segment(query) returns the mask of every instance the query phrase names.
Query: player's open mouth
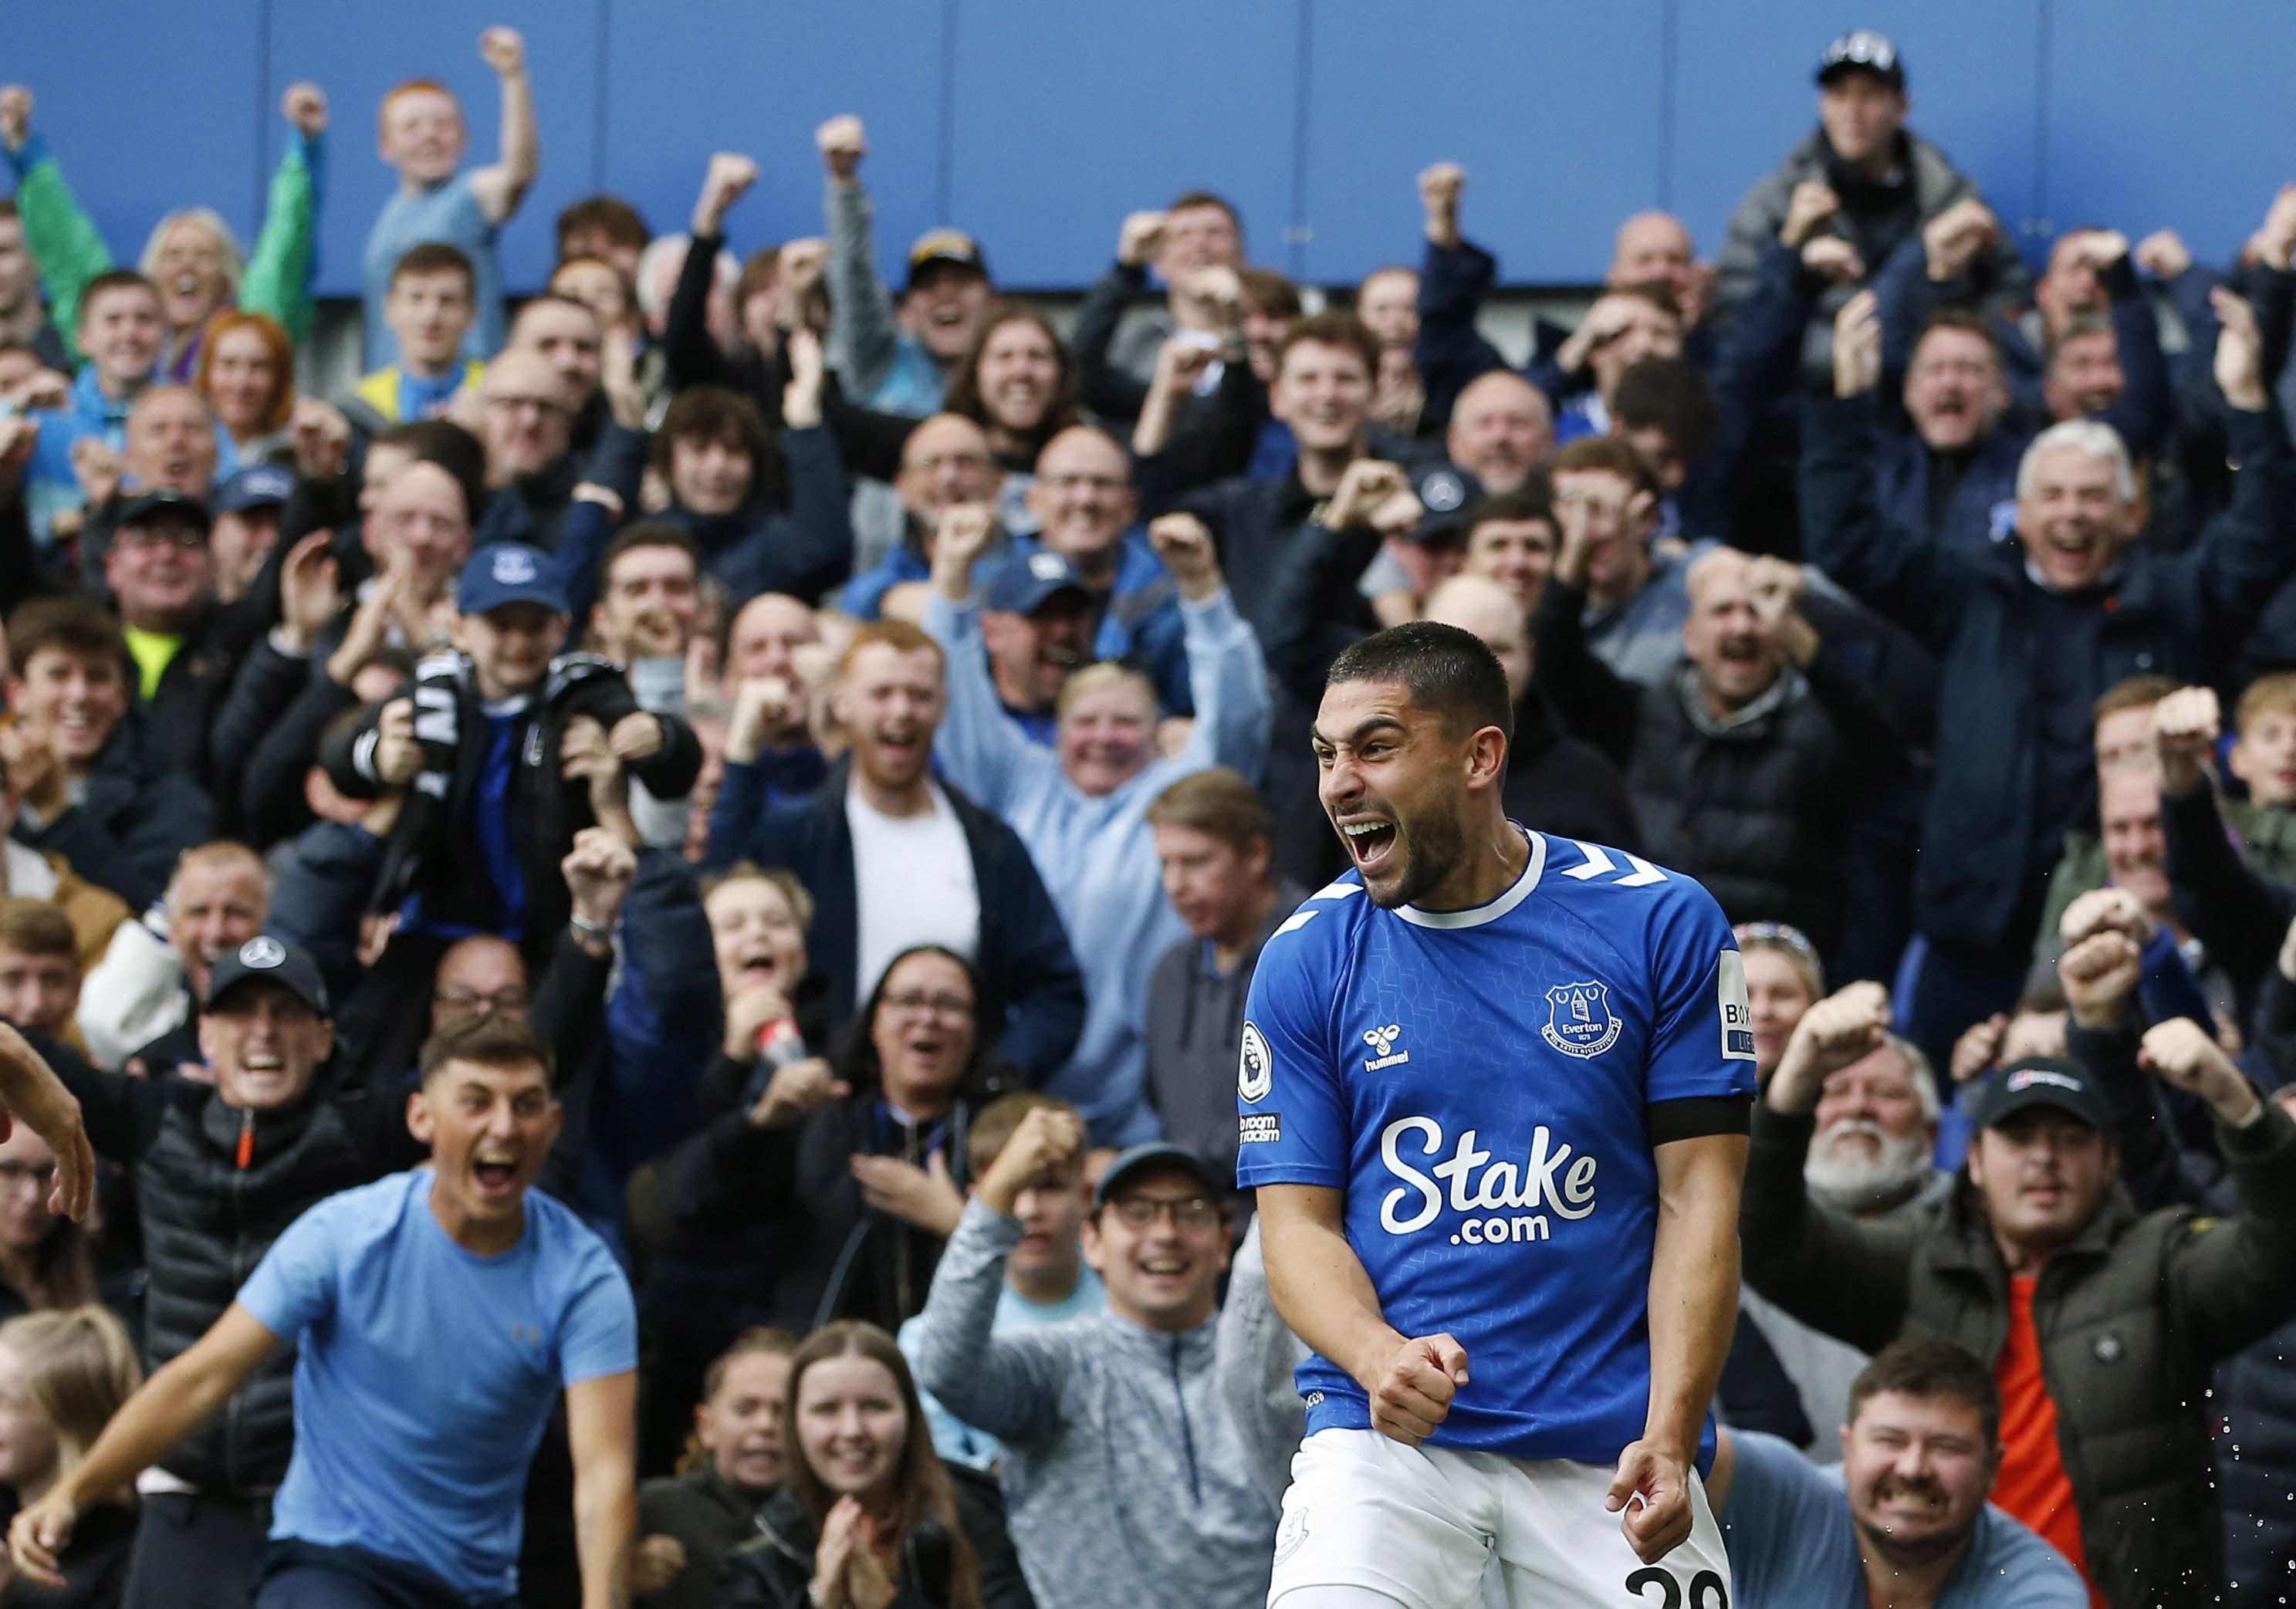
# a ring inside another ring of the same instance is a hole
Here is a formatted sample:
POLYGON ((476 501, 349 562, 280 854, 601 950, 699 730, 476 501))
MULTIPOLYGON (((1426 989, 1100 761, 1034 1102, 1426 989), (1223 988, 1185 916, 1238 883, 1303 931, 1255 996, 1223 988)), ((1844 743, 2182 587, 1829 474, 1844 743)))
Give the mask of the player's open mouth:
POLYGON ((490 1194, 506 1194, 514 1184, 518 1170, 514 1162, 498 1161, 474 1161, 472 1166, 473 1178, 483 1191, 490 1194))
POLYGON ((1392 854, 1397 836, 1397 830, 1393 823, 1382 821, 1361 821, 1339 823, 1340 831, 1357 868, 1368 874, 1386 863, 1392 854))

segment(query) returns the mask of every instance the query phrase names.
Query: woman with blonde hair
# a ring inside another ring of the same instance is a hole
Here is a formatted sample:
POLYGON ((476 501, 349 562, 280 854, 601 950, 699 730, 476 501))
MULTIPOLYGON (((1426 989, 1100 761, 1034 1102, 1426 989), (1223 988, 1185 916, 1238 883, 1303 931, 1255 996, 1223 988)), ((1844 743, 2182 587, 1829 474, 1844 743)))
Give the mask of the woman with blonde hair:
MULTIPOLYGON (((20 1506, 37 1502, 75 1465, 143 1377, 133 1344, 119 1318, 105 1307, 91 1306, 20 1316, 0 1325, 0 1482, 12 1488, 20 1506)), ((122 1488, 87 1508, 60 1560, 67 1587, 59 1594, 12 1578, 0 1587, 0 1605, 69 1605, 77 1609, 108 1609, 120 1602, 135 1523, 133 1488, 122 1488)))

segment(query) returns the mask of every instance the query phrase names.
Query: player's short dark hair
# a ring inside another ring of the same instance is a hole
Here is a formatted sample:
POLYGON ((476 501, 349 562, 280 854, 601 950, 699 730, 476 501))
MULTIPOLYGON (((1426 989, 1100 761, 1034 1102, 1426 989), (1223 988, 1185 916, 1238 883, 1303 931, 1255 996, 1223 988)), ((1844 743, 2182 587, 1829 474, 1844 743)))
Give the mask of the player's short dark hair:
POLYGON ((1495 654, 1478 636, 1459 628, 1422 620, 1396 626, 1349 644, 1334 661, 1325 680, 1328 686, 1355 681, 1387 682, 1403 685, 1414 703, 1471 731, 1496 727, 1511 743, 1513 732, 1513 711, 1504 669, 1495 654))
POLYGON ((562 210, 555 220, 555 238, 562 264, 566 258, 569 238, 593 231, 617 246, 642 251, 651 242, 651 231, 634 205, 616 196, 597 194, 575 201, 562 210))
POLYGON ((547 1043, 529 1024, 487 1012, 466 1018, 433 1033, 422 1047, 418 1063, 421 1081, 425 1085, 449 1063, 459 1062, 493 1068, 511 1068, 538 1064, 547 1080, 554 1080, 554 1062, 547 1043))
POLYGON ((477 291, 477 275, 471 259, 462 250, 446 242, 425 242, 410 248, 394 265, 389 284, 394 290, 402 279, 411 275, 430 275, 457 272, 463 279, 466 293, 475 299, 477 291))
POLYGON ((1991 1374, 1972 1354, 1956 1343, 1939 1339, 1909 1337, 1894 1342, 1875 1356, 1851 1383, 1847 1417, 1854 1424, 1864 1404, 1874 1395, 1890 1392, 1918 1399, 1950 1398, 1968 1403, 1978 1409, 1984 1441, 1988 1450, 1997 1445, 2001 1409, 1999 1392, 1991 1374))

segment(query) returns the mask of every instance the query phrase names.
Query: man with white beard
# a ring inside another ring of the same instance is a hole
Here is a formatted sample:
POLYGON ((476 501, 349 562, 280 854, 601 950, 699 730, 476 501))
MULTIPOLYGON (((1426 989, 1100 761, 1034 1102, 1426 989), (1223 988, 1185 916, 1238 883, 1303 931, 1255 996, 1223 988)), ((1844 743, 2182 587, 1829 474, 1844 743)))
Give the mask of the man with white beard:
MULTIPOLYGON (((1940 1104, 1936 1079, 1927 1057, 1911 1042, 1890 1033, 1880 1046, 1824 1077, 1803 1178, 1811 1197, 1858 1218, 1885 1218, 1919 1211, 1950 1188, 1952 1177, 1934 1163, 1940 1104)), ((1741 1294, 1742 1313, 1757 1326, 1796 1388, 1815 1437, 1809 1454, 1818 1463, 1838 1462, 1841 1456, 1837 1427, 1846 1423, 1851 1384, 1871 1359, 1866 1354, 1793 1319, 1747 1287, 1741 1294)), ((1780 1060, 1780 1073, 1812 1054, 1826 1019, 1847 1007, 1885 999, 1878 983, 1853 983, 1803 1014, 1780 1060)))

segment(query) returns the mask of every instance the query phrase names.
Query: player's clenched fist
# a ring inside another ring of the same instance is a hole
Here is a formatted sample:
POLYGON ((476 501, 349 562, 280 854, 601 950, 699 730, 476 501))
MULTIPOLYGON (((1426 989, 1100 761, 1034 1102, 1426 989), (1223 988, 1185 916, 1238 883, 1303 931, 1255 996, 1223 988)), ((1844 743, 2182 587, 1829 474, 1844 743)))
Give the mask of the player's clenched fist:
POLYGON ((1644 1564, 1654 1563, 1691 1537, 1694 1517, 1690 1498, 1687 1464, 1680 1457, 1649 1441, 1636 1441, 1623 1450, 1606 1502, 1611 1512, 1622 1512, 1621 1531, 1644 1564))
POLYGON ((1448 1333, 1405 1340, 1361 1381, 1368 1396, 1373 1428, 1382 1434, 1410 1446, 1421 1442, 1444 1420, 1457 1390, 1469 1382, 1468 1360, 1464 1349, 1448 1333))

